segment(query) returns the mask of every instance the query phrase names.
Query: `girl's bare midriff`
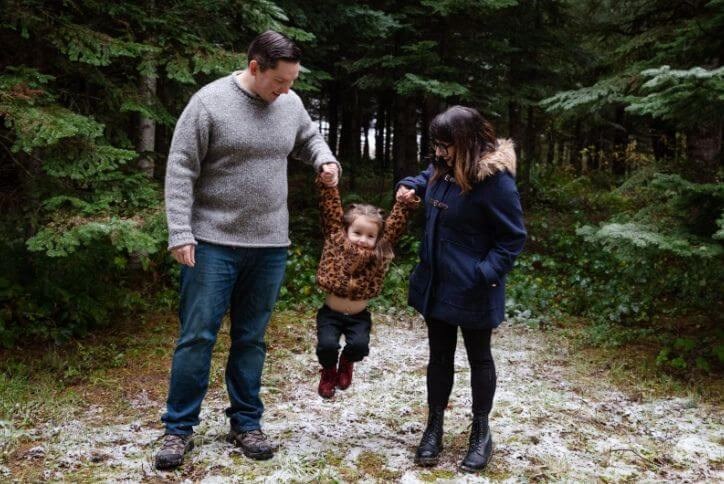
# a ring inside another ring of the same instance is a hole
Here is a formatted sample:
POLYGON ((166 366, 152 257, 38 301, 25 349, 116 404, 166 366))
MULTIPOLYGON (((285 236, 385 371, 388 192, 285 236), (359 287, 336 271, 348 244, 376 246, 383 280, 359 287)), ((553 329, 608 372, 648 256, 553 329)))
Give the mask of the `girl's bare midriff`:
POLYGON ((335 311, 347 314, 356 314, 366 309, 369 300, 353 300, 332 294, 328 294, 325 302, 328 307, 335 311))

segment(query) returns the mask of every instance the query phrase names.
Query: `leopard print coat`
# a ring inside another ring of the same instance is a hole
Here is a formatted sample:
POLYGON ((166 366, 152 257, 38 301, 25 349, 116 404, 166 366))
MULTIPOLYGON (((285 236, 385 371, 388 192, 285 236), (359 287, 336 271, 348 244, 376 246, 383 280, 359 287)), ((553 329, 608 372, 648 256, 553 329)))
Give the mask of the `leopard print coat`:
MULTIPOLYGON (((317 272, 317 283, 324 291, 353 300, 368 300, 380 294, 384 277, 390 265, 391 259, 377 260, 373 250, 357 246, 348 239, 343 221, 343 209, 337 187, 325 187, 318 178, 317 182, 320 192, 319 204, 324 234, 324 246, 317 272)), ((393 247, 404 232, 409 216, 419 204, 419 199, 416 203, 409 205, 397 202, 385 222, 382 235, 393 247)))

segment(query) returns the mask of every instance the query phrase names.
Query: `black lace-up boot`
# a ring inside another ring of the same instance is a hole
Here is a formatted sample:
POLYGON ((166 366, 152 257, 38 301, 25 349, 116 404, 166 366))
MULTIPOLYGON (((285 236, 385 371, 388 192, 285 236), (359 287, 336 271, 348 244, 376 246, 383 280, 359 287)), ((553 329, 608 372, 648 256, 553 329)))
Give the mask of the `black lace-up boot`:
POLYGON ((424 466, 433 466, 437 464, 439 459, 439 455, 442 450, 443 423, 444 415, 444 408, 430 408, 429 411, 427 426, 422 436, 421 441, 417 449, 415 457, 415 463, 424 466))
POLYGON ((469 442, 469 448, 466 456, 460 465, 460 469, 467 472, 476 472, 485 468, 488 464, 491 458, 493 449, 493 443, 488 423, 488 416, 484 414, 473 415, 472 427, 469 442))

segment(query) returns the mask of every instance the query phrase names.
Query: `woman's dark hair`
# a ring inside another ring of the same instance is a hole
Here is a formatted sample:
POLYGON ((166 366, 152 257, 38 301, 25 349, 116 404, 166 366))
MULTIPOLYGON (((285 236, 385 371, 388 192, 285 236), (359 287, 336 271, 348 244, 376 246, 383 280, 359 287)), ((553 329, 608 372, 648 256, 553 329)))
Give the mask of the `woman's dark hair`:
MULTIPOLYGON (((462 193, 468 192, 477 178, 477 169, 478 161, 488 153, 496 149, 497 143, 495 131, 492 125, 476 110, 472 108, 456 105, 435 116, 430 125, 429 134, 431 140, 452 144, 455 149, 455 157, 452 169, 454 178, 461 188, 462 193)), ((444 162, 436 159, 433 152, 433 170, 432 181, 450 171, 444 162)))
POLYGON ((257 36, 250 44, 247 53, 247 61, 256 60, 261 70, 264 71, 270 68, 275 68, 279 60, 294 62, 299 62, 301 58, 301 51, 292 40, 280 33, 269 30, 257 36))

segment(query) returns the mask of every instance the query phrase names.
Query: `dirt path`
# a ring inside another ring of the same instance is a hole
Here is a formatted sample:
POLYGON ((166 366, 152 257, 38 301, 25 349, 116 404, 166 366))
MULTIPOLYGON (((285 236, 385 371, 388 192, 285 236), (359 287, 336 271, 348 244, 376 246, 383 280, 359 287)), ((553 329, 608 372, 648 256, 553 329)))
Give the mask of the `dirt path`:
POLYGON ((631 480, 724 481, 724 434, 722 409, 684 398, 650 400, 629 398, 605 381, 578 373, 568 363, 571 358, 564 346, 551 344, 545 333, 521 325, 505 326, 494 335, 494 354, 498 371, 498 391, 491 421, 496 450, 489 469, 480 475, 458 474, 456 468, 466 449, 470 405, 469 372, 462 343, 458 345, 455 386, 446 418, 443 462, 434 469, 418 469, 411 460, 426 417, 424 375, 427 353, 424 327, 421 321, 378 316, 369 358, 357 366, 353 386, 327 402, 316 396, 317 367, 312 348, 312 320, 304 321, 292 330, 301 334, 296 348, 284 349, 272 342, 263 391, 266 404, 265 431, 282 445, 276 457, 268 462, 252 462, 224 442, 226 394, 217 383, 207 396, 195 440, 197 446, 181 470, 162 474, 152 468, 152 457, 159 434, 158 419, 164 403, 143 391, 117 407, 118 411, 96 405, 77 418, 41 425, 25 433, 34 444, 17 455, 15 465, 0 468, 0 480, 14 479, 13 467, 37 466, 45 479, 75 481, 185 480, 209 482, 249 481, 391 481, 412 482, 440 480, 483 482, 490 480, 631 480))

